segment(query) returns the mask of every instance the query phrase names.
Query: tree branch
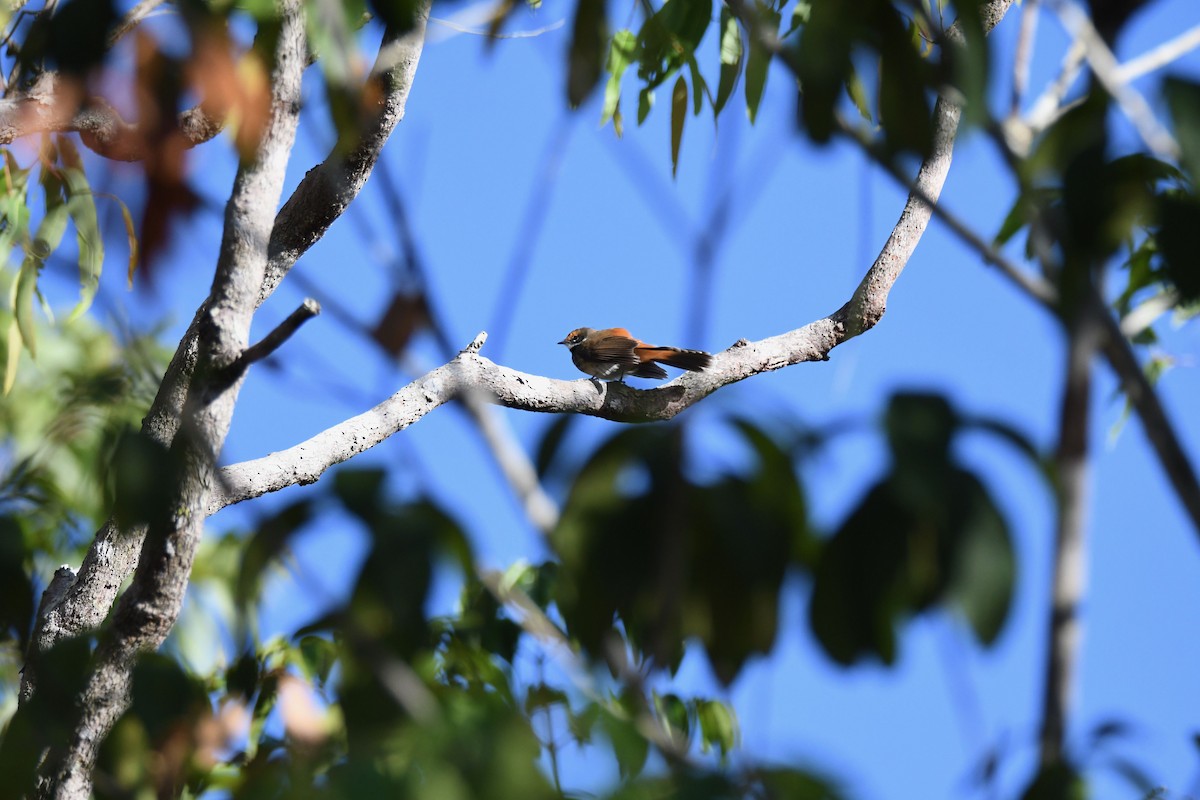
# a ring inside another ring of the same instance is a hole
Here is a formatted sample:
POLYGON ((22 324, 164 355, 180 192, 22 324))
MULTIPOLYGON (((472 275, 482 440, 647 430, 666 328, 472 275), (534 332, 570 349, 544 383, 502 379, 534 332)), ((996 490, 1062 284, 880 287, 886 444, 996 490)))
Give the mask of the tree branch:
POLYGON ((1170 161, 1177 159, 1179 155, 1179 147, 1169 132, 1157 119, 1145 98, 1127 82, 1121 80, 1120 67, 1114 55, 1085 12, 1073 3, 1062 0, 1051 0, 1051 4, 1073 37, 1083 44, 1086 57, 1094 75, 1108 93, 1112 96, 1150 150, 1160 159, 1170 161))
MULTIPOLYGON (((845 334, 848 339, 872 328, 884 315, 889 292, 913 254, 937 206, 937 201, 949 170, 961 111, 959 105, 941 95, 934 108, 934 128, 930 154, 923 162, 914 181, 900 180, 910 187, 910 193, 900 217, 872 266, 863 279, 848 305, 845 334)), ((756 14, 744 0, 725 0, 749 34, 798 76, 799 66, 794 53, 784 48, 775 30, 761 25, 756 14)), ((1007 12, 1014 0, 990 0, 981 6, 980 19, 985 33, 989 33, 1007 12)), ((852 136, 867 152, 886 167, 896 170, 889 160, 879 158, 865 138, 857 136, 854 128, 844 123, 841 131, 852 136)), ((962 43, 964 38, 956 22, 946 33, 947 41, 962 43)), ((1017 269, 1015 276, 1023 274, 1017 269)))
POLYGON ((124 36, 130 32, 156 9, 163 4, 164 0, 141 0, 134 7, 130 9, 122 20, 111 32, 108 38, 108 46, 111 47, 124 36))
MULTIPOLYGON (((1200 482, 1157 395, 1143 373, 1129 342, 1122 336, 1117 322, 1098 296, 1090 300, 1104 330, 1103 352, 1135 407, 1163 468, 1198 533, 1200 529, 1200 482)), ((865 135, 843 122, 840 129, 856 141, 871 156, 912 192, 897 228, 911 224, 923 231, 929 215, 909 210, 925 206, 945 221, 954 233, 987 261, 1000 267, 1002 273, 1044 306, 1053 309, 1057 302, 1057 291, 1049 283, 1018 267, 944 209, 921 185, 907 181, 896 166, 879 154, 865 135)), ((870 322, 874 312, 883 313, 887 294, 911 252, 905 244, 916 246, 912 233, 893 234, 860 287, 868 286, 873 300, 858 303, 859 325, 870 322)), ((750 31, 795 74, 797 66, 790 53, 782 50, 774 32, 762 30, 743 0, 725 0, 750 31)), ((981 15, 985 31, 990 31, 1011 3, 1007 0, 994 0, 984 4, 981 15)), ((935 108, 935 141, 944 133, 942 127, 948 116, 935 108)), ((1073 71, 1074 55, 1070 54, 1064 63, 1064 77, 1073 71)), ((1059 81, 1065 90, 1070 80, 1059 81)), ((939 97, 938 107, 949 102, 939 97)), ((847 324, 846 337, 854 335, 847 324)), ((932 158, 939 156, 936 146, 932 158)))
POLYGON ((79 717, 64 748, 49 755, 39 770, 39 798, 87 798, 91 789, 91 775, 99 745, 128 704, 131 672, 138 654, 158 647, 166 638, 181 609, 196 548, 202 533, 216 458, 224 442, 242 381, 226 381, 223 376, 246 348, 258 289, 262 284, 267 261, 267 245, 299 116, 301 78, 306 60, 304 22, 298 0, 282 3, 272 78, 271 117, 252 161, 240 167, 226 212, 224 235, 209 301, 199 327, 197 376, 188 392, 184 410, 185 435, 176 437, 169 451, 180 476, 167 505, 169 518, 151 520, 131 585, 115 609, 112 622, 100 639, 85 687, 76 701, 79 717))
POLYGON ((1053 557, 1050 612, 1042 718, 1039 740, 1040 764, 1043 769, 1060 763, 1063 759, 1065 733, 1075 674, 1075 665, 1081 634, 1079 607, 1084 591, 1086 560, 1085 544, 1088 472, 1088 436, 1090 424, 1091 364, 1103 334, 1092 307, 1084 301, 1067 322, 1067 360, 1060 418, 1060 436, 1056 454, 1057 520, 1053 557))
POLYGON ((427 373, 370 410, 334 426, 289 449, 223 468, 217 476, 221 492, 211 497, 208 514, 229 505, 294 485, 314 483, 327 469, 377 445, 445 403, 471 393, 508 408, 545 413, 579 413, 620 422, 666 421, 724 386, 767 372, 803 362, 828 360, 828 353, 845 339, 845 309, 793 331, 756 342, 742 340, 713 358, 712 364, 705 372, 689 373, 654 389, 638 390, 620 383, 596 383, 589 379, 563 381, 519 372, 499 365, 467 348, 450 362, 427 373))
MULTIPOLYGON (((324 163, 307 174, 278 215, 271 231, 267 272, 271 277, 257 295, 261 304, 302 254, 318 240, 364 185, 390 133, 402 117, 422 45, 428 6, 426 2, 413 31, 404 35, 387 32, 376 63, 387 93, 380 101, 379 113, 364 130, 359 146, 347 155, 332 151, 324 163)), ((83 561, 75 581, 61 601, 38 618, 31 644, 30 660, 63 639, 98 627, 106 618, 120 587, 133 571, 147 530, 143 524, 122 531, 111 519, 98 532, 83 561)), ((198 333, 209 306, 207 300, 200 306, 171 360, 154 401, 142 425, 142 433, 163 446, 169 446, 175 438, 198 359, 198 333)), ((0 123, 0 144, 5 130, 0 123)))
POLYGON ((233 369, 234 373, 240 373, 253 364, 270 356, 281 346, 306 322, 319 314, 321 310, 320 304, 312 298, 306 298, 302 304, 261 340, 245 349, 235 363, 233 369))
POLYGON ((1093 313, 1098 317, 1104 337, 1101 350, 1117 377, 1122 389, 1137 412, 1146 434, 1171 484, 1190 519, 1196 532, 1200 535, 1200 482, 1158 395, 1145 374, 1129 341, 1121 332, 1120 325, 1094 289, 1089 300, 1093 313))

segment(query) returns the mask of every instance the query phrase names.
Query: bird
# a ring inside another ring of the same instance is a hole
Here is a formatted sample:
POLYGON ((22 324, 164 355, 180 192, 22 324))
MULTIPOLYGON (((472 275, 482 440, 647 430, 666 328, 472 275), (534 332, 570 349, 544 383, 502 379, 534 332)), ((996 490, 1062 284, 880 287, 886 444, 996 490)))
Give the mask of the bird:
POLYGON ((666 379, 668 374, 657 362, 689 371, 701 371, 710 366, 712 357, 708 352, 647 344, 637 339, 625 328, 594 329, 583 327, 572 330, 559 344, 567 346, 576 367, 593 378, 623 381, 626 375, 655 379, 666 379))

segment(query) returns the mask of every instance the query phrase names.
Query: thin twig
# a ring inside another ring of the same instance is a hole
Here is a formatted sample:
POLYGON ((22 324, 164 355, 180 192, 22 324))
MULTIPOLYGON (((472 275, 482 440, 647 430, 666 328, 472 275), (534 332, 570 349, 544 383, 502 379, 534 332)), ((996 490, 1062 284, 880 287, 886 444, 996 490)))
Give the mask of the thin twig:
POLYGON ((1010 112, 1010 117, 1017 118, 1028 85, 1030 66, 1037 27, 1039 9, 1037 0, 1026 0, 1022 10, 1020 31, 1014 53, 1012 94, 1010 112))
POLYGON ((1165 290, 1151 297, 1130 311, 1120 320, 1119 324, 1122 335, 1128 338, 1133 338, 1148 328, 1161 316, 1174 308, 1180 301, 1180 294, 1174 290, 1165 290))
POLYGON ((1080 304, 1067 324, 1068 341, 1064 388, 1061 406, 1059 441, 1056 454, 1057 519, 1053 558, 1050 615, 1047 631, 1047 659, 1039 746, 1040 764, 1043 769, 1060 763, 1064 757, 1064 739, 1073 690, 1081 631, 1079 609, 1084 591, 1086 559, 1085 544, 1088 472, 1088 439, 1090 416, 1092 361, 1103 335, 1092 308, 1086 302, 1080 304))
POLYGON ((111 48, 118 41, 146 18, 156 9, 163 4, 164 0, 140 0, 125 16, 117 26, 110 33, 106 44, 111 48))
POLYGON ((1094 291, 1089 301, 1102 326, 1104 337, 1102 349, 1106 359, 1116 375, 1126 396, 1137 411, 1145 432, 1166 474, 1190 519, 1196 532, 1200 535, 1200 481, 1158 396, 1142 368, 1129 342, 1121 332, 1118 322, 1109 311, 1102 298, 1094 291))
POLYGON ((1081 41, 1075 39, 1063 58, 1058 76, 1043 92, 1034 103, 1025 117, 1025 125, 1027 129, 1022 146, 1015 148, 1016 152, 1023 154, 1027 153, 1033 138, 1055 121, 1062 112, 1062 103, 1068 92, 1081 73, 1087 50, 1081 41))
POLYGON ((1087 60, 1096 78, 1117 103, 1146 145, 1158 158, 1168 161, 1177 160, 1180 148, 1167 129, 1160 123, 1144 97, 1127 83, 1122 81, 1117 60, 1085 12, 1074 3, 1063 0, 1051 0, 1054 9, 1071 35, 1083 43, 1087 60))
POLYGON ((1125 84, 1167 65, 1200 46, 1200 24, 1184 32, 1175 38, 1161 44, 1144 54, 1126 62, 1117 68, 1115 77, 1120 83, 1125 84))
POLYGON ((233 371, 238 375, 253 364, 270 356, 306 322, 319 314, 321 310, 320 304, 314 298, 307 298, 291 314, 262 339, 244 350, 234 365, 233 371))
POLYGON ((518 39, 535 38, 563 27, 566 19, 561 19, 555 22, 537 29, 504 33, 499 32, 495 33, 470 27, 449 19, 430 17, 429 21, 458 33, 493 39, 518 39))

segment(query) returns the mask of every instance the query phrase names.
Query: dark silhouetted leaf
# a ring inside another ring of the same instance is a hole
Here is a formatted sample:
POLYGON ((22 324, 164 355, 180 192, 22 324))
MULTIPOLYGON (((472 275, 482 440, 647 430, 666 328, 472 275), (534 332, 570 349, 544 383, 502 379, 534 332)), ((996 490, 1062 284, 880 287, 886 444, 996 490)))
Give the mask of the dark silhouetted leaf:
POLYGON ((1195 195, 1163 194, 1158 199, 1159 226, 1155 237, 1168 276, 1178 290, 1183 301, 1189 303, 1200 300, 1200 248, 1200 200, 1195 195))
POLYGON ((555 465, 556 459, 567 436, 579 416, 574 414, 562 414, 555 417, 542 434, 537 449, 535 460, 536 469, 539 478, 544 480, 555 465))
POLYGON ((947 602, 956 605, 966 618, 980 643, 987 645, 993 644, 1002 630, 1010 608, 1016 576, 1016 560, 1008 527, 996 506, 982 485, 972 476, 963 474, 957 502, 964 506, 962 519, 956 522, 961 528, 954 534, 958 540, 952 545, 956 553, 949 582, 945 590, 947 602))
POLYGON ((740 24, 726 5, 722 3, 719 26, 721 31, 720 50, 720 70, 717 95, 714 104, 714 115, 719 115, 735 89, 743 67, 744 51, 742 41, 740 24))
POLYGON ((764 797, 768 800, 836 800, 844 796, 838 787, 824 777, 808 772, 790 769, 774 768, 759 771, 758 776, 764 790, 764 797))
POLYGON ((226 692, 232 696, 239 696, 247 700, 253 697, 258 689, 261 673, 261 665, 254 651, 246 650, 225 671, 226 692))
POLYGON ((91 666, 91 646, 86 636, 60 642, 49 651, 40 654, 36 661, 37 690, 30 701, 21 705, 9 722, 0 743, 0 774, 5 778, 0 783, 0 800, 17 800, 34 795, 33 784, 36 770, 48 746, 60 746, 69 739, 79 713, 76 703, 78 695, 84 688, 91 666))
POLYGON ((11 637, 16 639, 22 652, 26 650, 34 611, 34 589, 25 567, 27 556, 20 527, 16 520, 7 515, 0 517, 0 642, 11 637))
POLYGON ((688 88, 685 80, 682 75, 676 81, 672 93, 671 132, 671 152, 672 174, 673 178, 677 172, 679 151, 681 144, 684 126, 687 115, 688 88))
POLYGON ((383 470, 374 468, 364 469, 342 468, 334 474, 333 491, 335 495, 349 511, 370 525, 383 513, 384 497, 383 491, 387 473, 383 470))
POLYGON ((1070 764, 1060 762, 1043 768, 1035 777, 1022 795, 1022 800, 1084 800, 1088 795, 1086 781, 1070 764))
POLYGON ((712 15, 712 0, 667 0, 644 24, 638 36, 640 48, 639 59, 639 76, 650 89, 662 84, 694 55, 711 21, 712 15))
POLYGON ((605 0, 579 0, 576 6, 568 63, 567 96, 570 107, 578 107, 590 94, 599 80, 602 72, 604 43, 607 37, 606 28, 605 0))
MULTIPOLYGON (((752 124, 756 121, 759 106, 763 96, 771 59, 771 54, 756 36, 751 36, 745 71, 745 89, 746 105, 749 119, 752 124)), ((782 16, 770 6, 763 5, 760 1, 755 3, 757 23, 777 32, 782 16)))
POLYGON ((253 534, 246 543, 234 591, 234 597, 240 609, 246 610, 249 604, 259 596, 261 589, 262 574, 270 564, 284 552, 292 537, 309 521, 311 514, 311 504, 309 500, 300 500, 290 504, 257 523, 253 534))
POLYGON ((172 499, 176 484, 175 477, 178 473, 172 454, 161 444, 132 429, 128 429, 119 436, 109 471, 108 479, 112 486, 113 513, 123 526, 160 523, 166 520, 172 512, 172 499))
POLYGON ((1163 92, 1173 119, 1175 135, 1180 147, 1182 163, 1190 173, 1194 182, 1200 183, 1200 82, 1193 81, 1174 76, 1165 78, 1163 84, 1163 92))
POLYGON ((718 678, 730 683, 751 654, 769 652, 776 634, 779 588, 790 559, 807 536, 802 496, 787 454, 749 421, 737 421, 736 427, 758 459, 746 475, 731 475, 702 486, 687 480, 680 463, 683 451, 679 433, 671 427, 637 428, 621 431, 600 447, 579 473, 551 541, 560 556, 563 576, 555 584, 555 599, 570 632, 588 651, 600 655, 613 631, 614 617, 621 619, 628 640, 656 665, 673 670, 683 655, 682 640, 691 635, 701 639, 718 678))
POLYGON ((609 740, 616 758, 621 776, 627 778, 639 775, 645 765, 649 752, 649 743, 632 722, 614 715, 605 710, 598 718, 602 730, 609 740))
POLYGON ((1008 616, 1016 566, 1006 523, 977 476, 954 463, 951 451, 952 439, 962 426, 959 415, 942 396, 898 393, 890 403, 885 424, 894 462, 888 476, 872 488, 825 545, 818 562, 809 613, 811 628, 831 658, 845 665, 870 656, 890 665, 896 655, 897 628, 901 623, 940 604, 962 612, 983 645, 994 642, 1008 616))
POLYGON ((640 126, 647 117, 654 103, 654 91, 648 88, 643 88, 639 93, 637 121, 640 126))

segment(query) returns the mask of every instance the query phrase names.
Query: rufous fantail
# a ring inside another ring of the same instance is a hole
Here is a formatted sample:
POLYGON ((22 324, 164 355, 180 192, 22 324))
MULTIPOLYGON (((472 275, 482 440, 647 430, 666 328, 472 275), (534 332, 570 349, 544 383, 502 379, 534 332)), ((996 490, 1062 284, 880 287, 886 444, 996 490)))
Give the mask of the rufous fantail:
POLYGON ((573 330, 559 343, 568 347, 573 362, 578 369, 594 378, 623 381, 626 375, 663 380, 669 376, 658 362, 689 371, 702 371, 711 364, 711 354, 701 351, 651 345, 636 339, 625 328, 593 329, 584 327, 573 330))

